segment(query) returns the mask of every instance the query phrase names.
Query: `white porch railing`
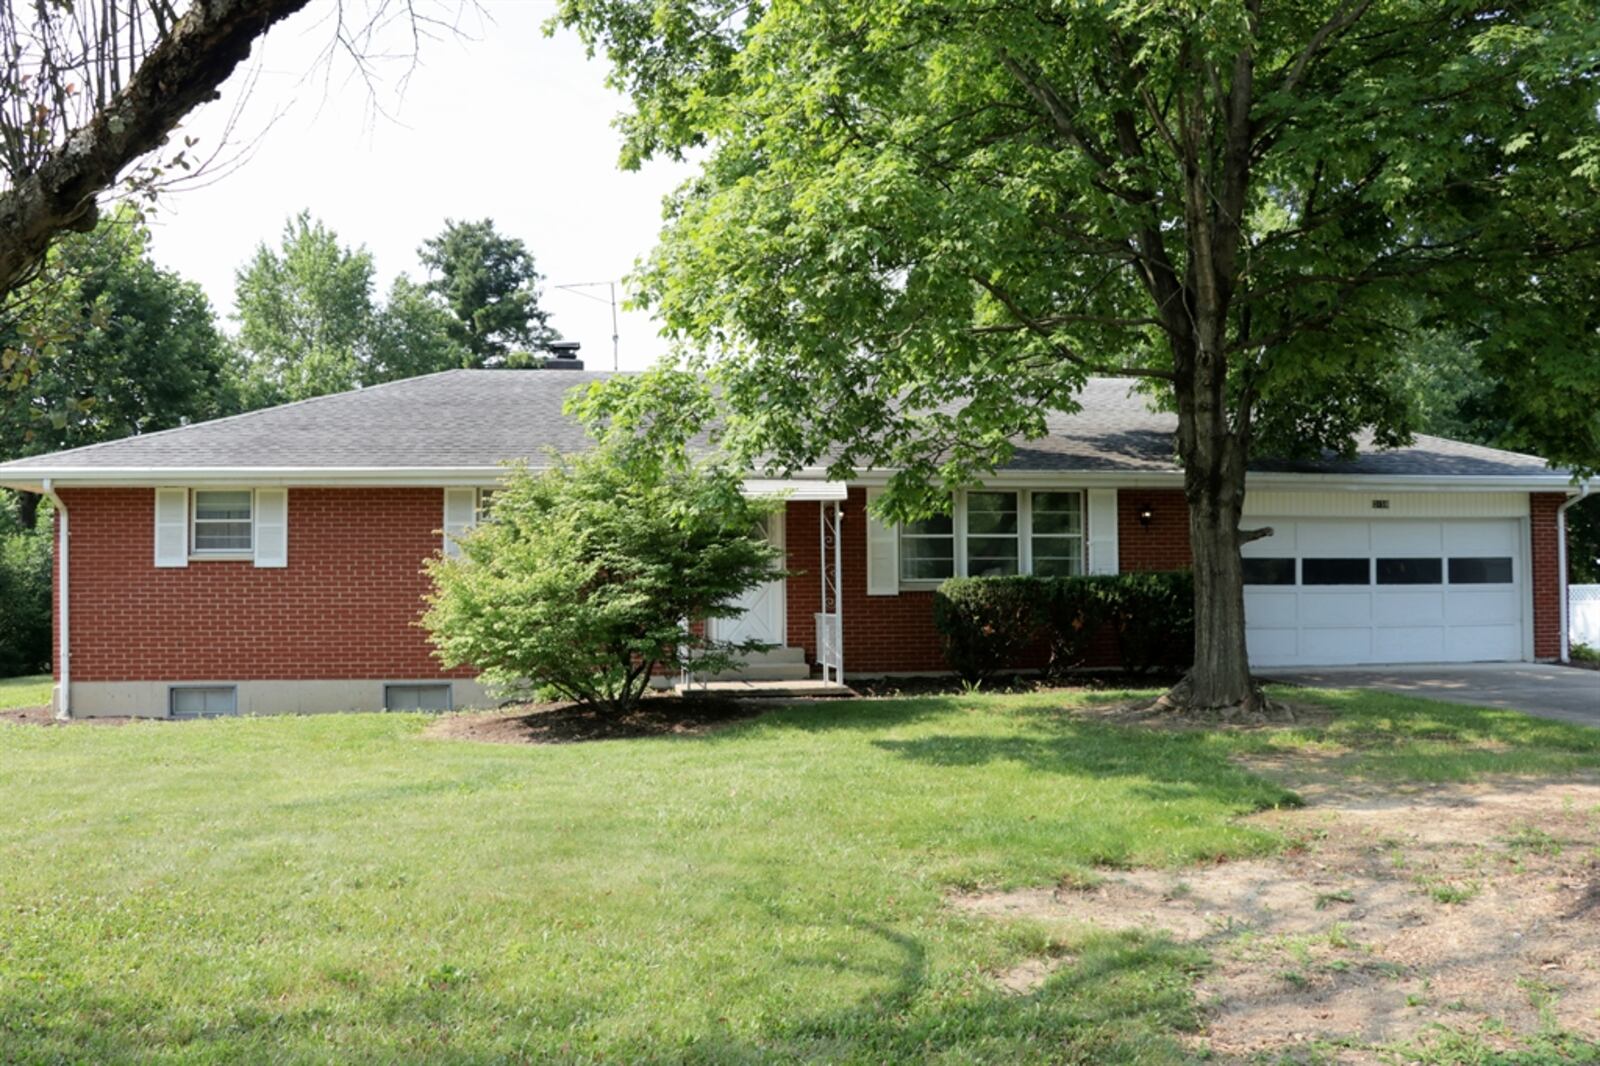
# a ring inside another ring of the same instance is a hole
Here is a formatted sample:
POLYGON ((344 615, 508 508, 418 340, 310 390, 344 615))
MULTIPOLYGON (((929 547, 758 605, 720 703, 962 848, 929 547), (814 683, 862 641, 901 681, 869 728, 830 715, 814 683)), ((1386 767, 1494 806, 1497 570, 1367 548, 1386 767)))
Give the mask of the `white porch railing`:
POLYGON ((843 500, 819 501, 819 567, 821 586, 820 611, 815 615, 817 659, 824 683, 843 684, 842 580, 841 576, 843 500))

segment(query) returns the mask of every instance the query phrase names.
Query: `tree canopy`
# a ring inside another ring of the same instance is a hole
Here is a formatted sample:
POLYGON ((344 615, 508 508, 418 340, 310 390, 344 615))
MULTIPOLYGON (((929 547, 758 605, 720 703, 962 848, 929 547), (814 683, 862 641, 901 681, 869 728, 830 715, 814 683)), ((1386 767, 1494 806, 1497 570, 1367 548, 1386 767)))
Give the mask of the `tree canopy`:
POLYGON ((0 393, 0 456, 15 458, 153 431, 230 412, 236 405, 227 339, 219 332, 211 305, 198 285, 154 264, 149 255, 149 231, 134 211, 124 208, 106 216, 90 233, 69 235, 50 251, 52 274, 60 278, 30 303, 30 320, 8 327, 50 339, 26 392, 0 393))
POLYGON ((498 233, 491 218, 478 221, 446 220, 442 233, 425 241, 418 254, 429 274, 425 289, 441 300, 454 318, 449 329, 455 340, 470 353, 472 367, 528 365, 559 336, 548 324, 549 315, 539 307, 539 283, 543 280, 523 240, 498 233))
POLYGON ((720 378, 730 410, 730 441, 779 467, 895 468, 889 511, 914 514, 1008 458, 1012 438, 1041 435, 1047 410, 1070 408, 1088 375, 1128 373, 1179 416, 1175 445, 1189 502, 1199 630, 1195 670, 1176 697, 1201 708, 1254 704, 1244 646, 1240 543, 1262 532, 1239 530, 1246 466, 1260 451, 1289 456, 1403 442, 1417 423, 1400 356, 1419 331, 1453 322, 1471 339, 1502 397, 1515 437, 1559 460, 1592 469, 1600 458, 1600 374, 1593 293, 1600 225, 1600 22, 1581 0, 1490 6, 1453 0, 1208 0, 1204 3, 842 2, 731 8, 714 0, 564 0, 558 17, 611 60, 614 84, 630 94, 624 161, 703 151, 702 171, 672 201, 662 242, 641 273, 641 296, 720 378))
POLYGON ((361 380, 372 319, 373 261, 366 248, 351 249, 341 245, 336 234, 307 210, 286 223, 277 250, 261 242, 251 261, 236 274, 236 310, 240 343, 247 360, 246 383, 248 404, 253 407, 300 399, 355 387, 361 380))

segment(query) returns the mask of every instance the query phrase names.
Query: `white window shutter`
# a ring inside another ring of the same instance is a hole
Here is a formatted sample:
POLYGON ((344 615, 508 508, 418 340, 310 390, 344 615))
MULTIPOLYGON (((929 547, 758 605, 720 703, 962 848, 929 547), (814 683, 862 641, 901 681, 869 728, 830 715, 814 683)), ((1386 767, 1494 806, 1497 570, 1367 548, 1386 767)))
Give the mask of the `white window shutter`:
POLYGON ((477 490, 470 488, 445 488, 444 493, 444 554, 448 557, 458 557, 461 549, 454 539, 464 535, 475 525, 477 508, 477 490))
POLYGON ((867 595, 899 595, 898 531, 896 526, 883 523, 872 512, 871 507, 884 493, 884 488, 867 488, 868 511, 866 517, 867 555, 867 595))
POLYGON ((283 488, 263 488, 256 490, 254 500, 254 536, 255 544, 254 565, 259 568, 282 568, 287 566, 287 530, 288 526, 287 505, 288 490, 283 488))
POLYGON ((154 565, 159 568, 186 567, 188 563, 188 490, 184 488, 156 488, 154 511, 154 565))
POLYGON ((1119 572, 1117 489, 1092 489, 1087 491, 1087 571, 1092 574, 1115 574, 1119 572))

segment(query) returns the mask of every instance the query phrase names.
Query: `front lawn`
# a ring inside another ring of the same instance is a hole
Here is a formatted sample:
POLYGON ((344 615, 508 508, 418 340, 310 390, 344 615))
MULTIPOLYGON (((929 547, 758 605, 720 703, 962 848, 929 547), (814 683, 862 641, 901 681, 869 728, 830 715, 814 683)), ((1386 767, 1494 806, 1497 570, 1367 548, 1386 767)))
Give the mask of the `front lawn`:
POLYGON ((1600 767, 1600 733, 1500 712, 1372 694, 1314 694, 1340 713, 1330 725, 1230 734, 1125 729, 1062 711, 1090 698, 1072 691, 831 703, 784 709, 705 737, 550 746, 502 746, 423 739, 427 717, 377 714, 59 729, 0 725, 0 799, 11 814, 0 832, 0 1061, 553 1061, 1168 1062, 1186 1054, 1177 1037, 1197 1023, 1191 980, 1205 956, 1160 937, 1083 933, 1062 945, 1034 926, 964 917, 945 903, 952 889, 1079 881, 1096 865, 1170 865, 1273 852, 1283 841, 1235 818, 1296 797, 1229 761, 1236 754, 1357 751, 1340 771, 1383 778, 1475 775, 1503 764, 1528 774, 1600 767), (1035 954, 1070 950, 1075 958, 1029 996, 1006 995, 991 974, 1035 954))
POLYGON ((48 674, 0 678, 0 711, 41 706, 49 704, 52 696, 53 678, 48 674))

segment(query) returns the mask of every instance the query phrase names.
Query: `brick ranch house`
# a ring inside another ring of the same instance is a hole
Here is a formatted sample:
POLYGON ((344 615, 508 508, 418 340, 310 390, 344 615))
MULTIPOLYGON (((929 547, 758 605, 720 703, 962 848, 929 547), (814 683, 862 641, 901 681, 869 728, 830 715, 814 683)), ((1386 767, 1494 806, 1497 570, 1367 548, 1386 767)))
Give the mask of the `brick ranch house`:
MULTIPOLYGON (((586 437, 560 410, 566 391, 597 374, 462 369, 0 465, 0 485, 47 494, 57 502, 55 675, 57 713, 171 715, 477 706, 489 699, 470 670, 441 671, 416 620, 427 584, 419 565, 473 523, 505 460, 582 449, 586 437)), ((1247 520, 1274 526, 1276 535, 1246 546, 1249 649, 1256 665, 1547 660, 1564 656, 1563 505, 1577 496, 1568 476, 1538 458, 1422 436, 1412 446, 1341 461, 1259 464, 1248 477, 1247 520)), ((785 551, 791 576, 753 591, 719 636, 767 641, 779 649, 750 667, 752 677, 864 676, 945 670, 931 618, 932 587, 950 574, 1115 572, 1183 567, 1190 561, 1181 474, 1173 459, 1174 417, 1150 411, 1125 380, 1091 381, 1078 414, 1051 416, 1046 437, 1019 443, 1014 459, 978 490, 956 494, 952 515, 898 529, 871 520, 865 507, 886 479, 872 470, 841 483, 807 471, 786 482, 750 482, 750 491, 786 494, 785 510, 768 533, 785 551)))

